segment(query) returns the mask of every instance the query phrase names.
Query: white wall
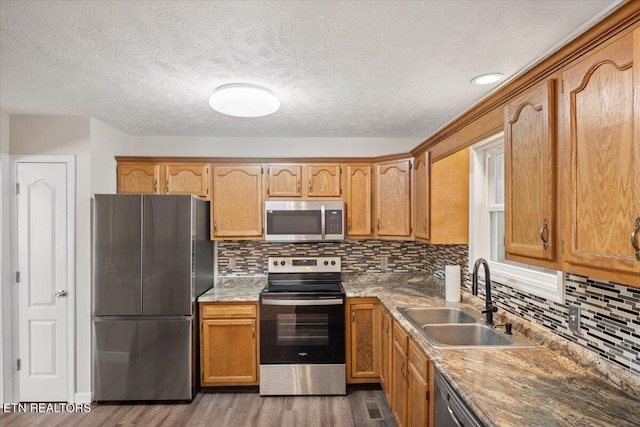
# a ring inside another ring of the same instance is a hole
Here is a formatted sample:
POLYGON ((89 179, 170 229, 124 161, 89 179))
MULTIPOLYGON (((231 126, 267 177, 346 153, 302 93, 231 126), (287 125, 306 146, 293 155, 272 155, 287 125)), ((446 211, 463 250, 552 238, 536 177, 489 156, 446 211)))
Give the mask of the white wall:
POLYGON ((116 185, 116 166, 115 155, 129 155, 134 138, 127 134, 91 116, 90 121, 91 170, 91 194, 115 193, 117 188, 116 185))
POLYGON ((9 153, 14 154, 66 155, 74 155, 76 159, 76 280, 75 288, 76 306, 76 399, 81 402, 91 398, 91 282, 90 255, 91 251, 90 236, 90 200, 91 196, 90 145, 90 118, 86 116, 14 115, 10 115, 10 136, 9 153))
POLYGON ((0 111, 0 153, 9 153, 9 138, 10 118, 9 114, 0 111))
POLYGON ((9 194, 10 190, 9 184, 10 180, 10 165, 8 156, 9 148, 9 115, 0 111, 0 335, 0 402, 10 402, 12 395, 12 384, 10 380, 12 373, 11 322, 11 297, 10 264, 10 213, 9 204, 10 198, 9 194))
POLYGON ((143 156, 200 156, 223 157, 369 157, 407 152, 417 146, 421 141, 414 138, 265 138, 217 138, 173 136, 135 136, 131 150, 130 155, 143 156))

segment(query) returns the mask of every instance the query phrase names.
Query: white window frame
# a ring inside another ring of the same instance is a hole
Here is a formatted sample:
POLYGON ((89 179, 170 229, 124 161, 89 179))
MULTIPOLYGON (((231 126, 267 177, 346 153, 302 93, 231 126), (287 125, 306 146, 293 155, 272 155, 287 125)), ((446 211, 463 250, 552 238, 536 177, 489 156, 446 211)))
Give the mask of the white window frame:
POLYGON ((528 293, 554 302, 563 303, 565 298, 564 291, 565 287, 564 273, 560 271, 551 274, 490 260, 491 252, 491 227, 489 211, 497 206, 490 206, 489 202, 492 190, 489 185, 486 173, 494 173, 487 170, 486 152, 504 142, 504 131, 476 143, 470 148, 470 164, 469 231, 469 257, 468 272, 472 273, 475 260, 479 258, 486 258, 490 267, 492 281, 508 286, 519 291, 528 293))

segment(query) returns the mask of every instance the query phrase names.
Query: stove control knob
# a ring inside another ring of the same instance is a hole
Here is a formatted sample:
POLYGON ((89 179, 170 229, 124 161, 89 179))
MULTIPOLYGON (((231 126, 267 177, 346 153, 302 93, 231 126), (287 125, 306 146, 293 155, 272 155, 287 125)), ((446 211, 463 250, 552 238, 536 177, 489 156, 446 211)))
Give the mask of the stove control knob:
POLYGON ((329 262, 325 260, 324 263, 325 267, 326 266, 330 263, 329 262))
POLYGON ((331 265, 336 265, 336 262, 335 261, 331 261, 331 265))
POLYGON ((276 266, 278 265, 278 262, 277 261, 273 261, 273 265, 276 266))
POLYGON ((284 260, 279 263, 283 266, 285 265, 285 261, 284 260))

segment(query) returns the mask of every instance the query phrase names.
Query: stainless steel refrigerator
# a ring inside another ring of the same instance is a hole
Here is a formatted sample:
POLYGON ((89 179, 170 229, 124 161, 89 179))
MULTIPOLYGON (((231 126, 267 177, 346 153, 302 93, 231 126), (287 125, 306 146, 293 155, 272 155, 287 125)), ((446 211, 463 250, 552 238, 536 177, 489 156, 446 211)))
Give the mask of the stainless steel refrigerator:
POLYGON ((94 371, 94 399, 98 401, 155 400, 191 400, 196 389, 199 368, 197 298, 213 285, 213 246, 209 236, 209 203, 192 196, 154 195, 95 195, 93 241, 93 313, 94 371))

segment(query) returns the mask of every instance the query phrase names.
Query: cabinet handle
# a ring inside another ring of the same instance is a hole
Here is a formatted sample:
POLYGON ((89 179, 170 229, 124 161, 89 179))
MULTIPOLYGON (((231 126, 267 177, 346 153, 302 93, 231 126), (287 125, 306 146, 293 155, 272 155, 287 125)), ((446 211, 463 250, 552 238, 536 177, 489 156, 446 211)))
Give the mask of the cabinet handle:
POLYGON ((167 178, 166 183, 166 193, 169 194, 169 181, 167 178))
POLYGON ((308 187, 309 192, 311 193, 312 191, 312 184, 311 180, 309 180, 308 187))
POLYGON ((153 190, 155 195, 156 194, 158 193, 157 184, 157 180, 154 179, 153 190))
POLYGON ((377 230, 380 231, 380 220, 378 217, 377 222, 377 230))
POLYGON ((252 338, 256 339, 255 338, 255 325, 252 325, 252 338))
POLYGON ((351 221, 349 220, 348 219, 347 226, 348 231, 351 231, 351 221))
POLYGON ((543 243, 543 248, 546 250, 548 247, 548 242, 546 238, 545 237, 545 230, 546 232, 548 226, 548 222, 547 218, 544 218, 543 225, 540 231, 540 237, 543 243))
POLYGON ((355 323, 355 310, 352 309, 352 323, 355 323))
POLYGON ((297 193, 299 194, 301 191, 301 185, 299 180, 297 183, 297 193))
POLYGON ((637 242, 637 237, 638 233, 640 230, 640 217, 635 218, 635 222, 634 226, 635 226, 634 230, 631 234, 631 243, 635 251, 635 256, 637 261, 640 261, 640 247, 637 242))
POLYGON ((404 379, 406 379, 405 376, 404 367, 405 365, 403 360, 403 362, 401 368, 401 372, 403 380, 404 379))
POLYGON ((427 230, 427 219, 425 218, 423 222, 423 228, 426 233, 427 230))
POLYGON ((217 233, 217 220, 214 220, 214 233, 217 233))

